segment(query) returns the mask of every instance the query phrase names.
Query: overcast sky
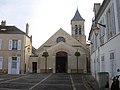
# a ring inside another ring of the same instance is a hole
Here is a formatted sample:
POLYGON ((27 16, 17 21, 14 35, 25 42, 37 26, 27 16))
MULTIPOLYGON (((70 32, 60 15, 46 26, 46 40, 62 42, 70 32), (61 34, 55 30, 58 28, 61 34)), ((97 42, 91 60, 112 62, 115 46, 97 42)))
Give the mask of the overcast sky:
POLYGON ((71 27, 70 22, 73 17, 77 9, 77 7, 81 15, 85 20, 85 33, 87 37, 86 39, 88 39, 88 35, 90 30, 91 24, 92 19, 94 15, 93 11, 93 7, 94 3, 101 3, 104 1, 102 0, 0 0, 0 21, 5 20, 6 20, 8 26, 9 25, 14 25, 18 27, 20 29, 25 32, 26 24, 27 23, 29 23, 29 35, 32 35, 33 37, 33 45, 36 49, 37 48, 42 45, 45 41, 49 39, 55 32, 61 28, 67 32, 71 35, 71 27))

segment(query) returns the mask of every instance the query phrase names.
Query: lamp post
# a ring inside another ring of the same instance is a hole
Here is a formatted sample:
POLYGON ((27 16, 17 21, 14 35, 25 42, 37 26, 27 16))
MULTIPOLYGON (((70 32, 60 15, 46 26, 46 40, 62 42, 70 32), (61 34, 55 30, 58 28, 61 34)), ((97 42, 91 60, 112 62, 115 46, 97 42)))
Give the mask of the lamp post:
POLYGON ((77 59, 77 74, 78 72, 78 57, 81 55, 80 52, 79 53, 77 48, 77 52, 76 50, 75 55, 77 59))
POLYGON ((44 52, 43 52, 42 56, 45 57, 45 74, 47 71, 47 58, 49 55, 47 51, 46 51, 44 52))

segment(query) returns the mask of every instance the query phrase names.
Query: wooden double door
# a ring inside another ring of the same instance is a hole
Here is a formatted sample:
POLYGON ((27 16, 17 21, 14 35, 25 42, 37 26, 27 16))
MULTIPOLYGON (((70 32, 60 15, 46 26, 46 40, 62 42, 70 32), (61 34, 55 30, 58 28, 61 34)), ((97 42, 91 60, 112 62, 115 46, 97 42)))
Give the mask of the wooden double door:
POLYGON ((68 65, 68 59, 67 61, 68 57, 67 59, 67 53, 65 52, 59 52, 57 53, 56 54, 56 73, 67 73, 68 65))

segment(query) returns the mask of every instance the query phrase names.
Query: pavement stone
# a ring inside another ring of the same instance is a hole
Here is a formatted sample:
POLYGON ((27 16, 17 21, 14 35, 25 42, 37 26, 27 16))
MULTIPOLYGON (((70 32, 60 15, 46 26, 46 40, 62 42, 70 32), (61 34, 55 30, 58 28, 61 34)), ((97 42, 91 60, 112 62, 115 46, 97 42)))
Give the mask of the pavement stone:
POLYGON ((62 85, 55 85, 57 86, 53 85, 47 85, 43 84, 45 85, 40 85, 34 88, 34 90, 73 90, 72 86, 62 85))
POLYGON ((0 83, 0 90, 27 90, 32 87, 34 87, 30 90, 73 90, 72 81, 71 83, 71 78, 72 78, 74 86, 75 86, 76 90, 99 90, 98 87, 98 85, 96 81, 91 75, 92 74, 67 74, 61 73, 63 74, 53 74, 48 78, 44 80, 44 78, 45 78, 50 74, 35 74, 19 75, 0 75, 0 80, 4 83, 0 83), (86 88, 87 84, 92 87, 95 87, 91 89, 86 88), (7 80, 8 80, 8 82, 3 82, 7 80), (35 87, 32 86, 36 85, 35 86, 35 87), (84 81, 83 79, 84 77, 84 81), (17 78, 19 79, 16 79, 17 78), (84 83, 85 82, 87 83, 84 83))
POLYGON ((90 88, 92 90, 99 90, 99 86, 98 83, 94 77, 90 74, 86 74, 85 77, 84 77, 87 82, 87 84, 90 88))

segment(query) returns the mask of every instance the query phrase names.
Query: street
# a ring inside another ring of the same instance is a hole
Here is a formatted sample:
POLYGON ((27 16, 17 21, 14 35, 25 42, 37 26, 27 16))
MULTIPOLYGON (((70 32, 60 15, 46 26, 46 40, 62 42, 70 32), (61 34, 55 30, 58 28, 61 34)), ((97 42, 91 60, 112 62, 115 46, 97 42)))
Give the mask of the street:
POLYGON ((0 75, 0 90, 90 90, 87 86, 84 80, 84 75, 80 74, 71 74, 59 73, 57 74, 34 74, 18 75, 0 75))

